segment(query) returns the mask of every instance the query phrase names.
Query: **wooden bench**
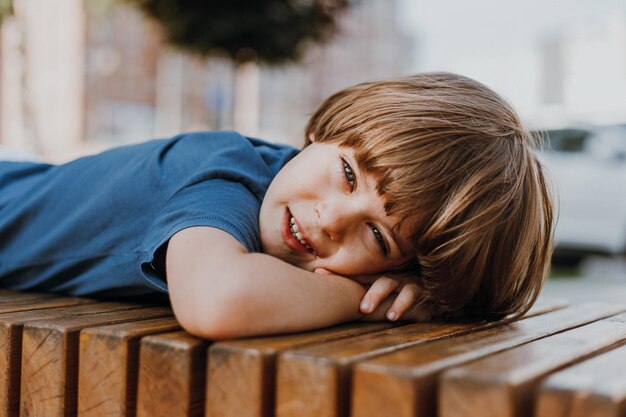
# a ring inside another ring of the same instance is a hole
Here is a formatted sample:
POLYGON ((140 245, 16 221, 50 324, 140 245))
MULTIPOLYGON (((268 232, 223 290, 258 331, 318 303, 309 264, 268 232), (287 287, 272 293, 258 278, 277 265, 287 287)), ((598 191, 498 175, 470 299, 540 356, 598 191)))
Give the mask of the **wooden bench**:
POLYGON ((596 303, 566 306, 563 302, 544 300, 536 304, 523 320, 505 326, 497 323, 354 323, 297 334, 233 340, 215 343, 189 335, 180 328, 169 307, 0 291, 0 416, 52 417, 57 416, 186 416, 282 417, 415 416, 539 416, 626 416, 626 307, 596 303))

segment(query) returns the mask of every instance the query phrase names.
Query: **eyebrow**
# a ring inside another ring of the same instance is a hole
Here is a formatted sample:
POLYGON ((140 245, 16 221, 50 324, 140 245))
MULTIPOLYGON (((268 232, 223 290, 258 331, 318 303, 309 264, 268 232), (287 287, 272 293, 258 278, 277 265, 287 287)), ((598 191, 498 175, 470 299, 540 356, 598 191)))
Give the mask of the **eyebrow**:
MULTIPOLYGON (((358 161, 350 155, 343 154, 353 168, 353 170, 356 168, 355 174, 357 175, 357 180, 359 179, 365 183, 364 178, 365 177, 363 173, 364 171, 361 167, 358 161)), ((393 229, 384 225, 383 226, 388 230, 388 234, 392 241, 398 249, 400 253, 401 257, 404 257, 405 255, 400 244, 398 239, 393 229)), ((390 254, 388 253, 386 257, 390 254)), ((361 181, 357 181, 357 183, 361 181)))

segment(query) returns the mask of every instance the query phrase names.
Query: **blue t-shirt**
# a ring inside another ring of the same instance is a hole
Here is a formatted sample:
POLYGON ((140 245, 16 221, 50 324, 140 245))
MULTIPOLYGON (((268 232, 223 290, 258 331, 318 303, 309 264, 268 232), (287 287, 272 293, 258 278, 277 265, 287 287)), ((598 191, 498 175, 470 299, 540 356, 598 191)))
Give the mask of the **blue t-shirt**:
POLYGON ((121 147, 59 165, 25 162, 0 162, 0 287, 9 289, 47 291, 73 295, 136 296, 167 291, 164 267, 165 248, 169 239, 178 231, 193 226, 209 226, 221 229, 231 234, 250 252, 260 251, 258 218, 261 202, 270 183, 281 167, 298 152, 294 148, 245 137, 235 132, 200 132, 121 147))

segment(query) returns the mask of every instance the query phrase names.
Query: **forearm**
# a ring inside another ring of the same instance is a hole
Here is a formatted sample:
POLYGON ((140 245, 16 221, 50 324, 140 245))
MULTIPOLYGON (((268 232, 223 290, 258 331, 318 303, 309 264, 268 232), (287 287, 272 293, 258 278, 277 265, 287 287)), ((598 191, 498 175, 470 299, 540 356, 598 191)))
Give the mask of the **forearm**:
POLYGON ((265 254, 254 253, 245 255, 236 267, 236 274, 239 278, 237 297, 231 301, 226 322, 232 333, 228 337, 237 337, 294 332, 320 328, 360 319, 364 316, 359 311, 358 306, 366 291, 362 285, 347 278, 334 275, 315 274, 298 268, 265 254))
MULTIPOLYGON (((226 232, 211 227, 196 227, 182 230, 171 238, 166 252, 166 269, 170 300, 176 317, 185 330, 195 335, 211 339, 218 339, 295 332, 325 327, 360 319, 364 316, 359 311, 359 305, 366 292, 366 288, 355 280, 331 274, 316 274, 296 267, 268 255, 259 253, 248 253, 242 245, 226 232)), ((366 317, 384 319, 377 310, 366 317)))

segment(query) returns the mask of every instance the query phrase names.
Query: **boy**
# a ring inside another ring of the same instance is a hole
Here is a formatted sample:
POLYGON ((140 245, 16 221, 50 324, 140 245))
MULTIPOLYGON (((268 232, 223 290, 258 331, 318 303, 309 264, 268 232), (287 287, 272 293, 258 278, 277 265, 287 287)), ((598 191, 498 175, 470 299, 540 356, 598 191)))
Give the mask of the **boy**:
POLYGON ((552 206, 543 170, 531 148, 535 143, 508 104, 485 86, 469 78, 447 73, 430 73, 354 86, 329 97, 314 113, 306 129, 306 144, 302 151, 226 132, 190 134, 116 149, 61 165, 0 163, 0 285, 8 288, 42 290, 79 295, 135 296, 167 291, 176 317, 188 332, 212 339, 301 331, 361 319, 420 320, 459 313, 489 319, 523 315, 537 298, 549 264, 552 232, 552 206))

